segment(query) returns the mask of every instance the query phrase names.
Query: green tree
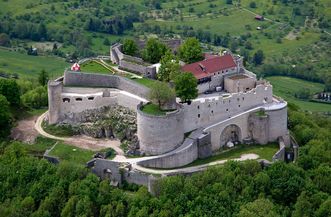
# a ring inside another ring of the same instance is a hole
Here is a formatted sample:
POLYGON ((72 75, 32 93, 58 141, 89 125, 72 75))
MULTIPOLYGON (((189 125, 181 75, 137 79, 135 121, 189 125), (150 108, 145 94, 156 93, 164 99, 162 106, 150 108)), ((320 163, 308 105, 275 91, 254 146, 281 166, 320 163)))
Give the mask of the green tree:
POLYGON ((178 59, 169 51, 167 51, 165 55, 162 57, 160 62, 161 64, 160 68, 157 75, 157 79, 161 81, 168 82, 175 79, 175 78, 180 72, 180 67, 178 59))
POLYGON ((131 39, 125 39, 123 45, 123 53, 129 55, 133 56, 137 54, 138 50, 138 47, 135 41, 131 39))
POLYGON ((38 78, 39 84, 43 86, 46 85, 49 79, 49 77, 48 72, 47 72, 43 69, 39 74, 38 78))
POLYGON ((178 75, 175 80, 175 86, 176 94, 182 101, 183 102, 188 102, 193 99, 195 99, 198 95, 197 83, 197 79, 194 77, 192 73, 182 73, 178 75))
POLYGON ((8 136, 10 131, 11 123, 11 116, 10 112, 9 103, 6 98, 6 97, 0 94, 0 138, 3 138, 8 136))
POLYGON ((277 214, 275 210, 275 207, 273 203, 267 199, 263 199, 258 199, 253 202, 248 203, 242 206, 241 206, 239 214, 238 213, 237 217, 267 217, 265 216, 272 217, 279 217, 281 216, 277 214))
POLYGON ((320 208, 316 211, 316 215, 314 216, 321 217, 327 217, 331 216, 331 198, 325 201, 325 202, 321 204, 320 208))
POLYGON ((3 33, 1 33, 0 36, 0 46, 9 46, 10 44, 10 38, 7 34, 3 33))
POLYGON ((170 101, 173 99, 174 99, 175 95, 174 91, 172 88, 171 89, 167 83, 161 82, 158 81, 153 84, 150 91, 150 99, 155 102, 154 103, 158 104, 158 105, 161 110, 161 106, 170 101))
POLYGON ((161 58, 168 50, 167 46, 158 40, 154 38, 152 38, 148 40, 142 55, 144 60, 151 63, 157 63, 159 62, 161 58))
POLYGON ((188 38, 179 48, 179 55, 180 59, 187 63, 191 63, 202 60, 203 58, 202 49, 199 41, 195 38, 188 38))
POLYGON ((252 8, 256 8, 256 2, 250 2, 249 6, 252 8))
POLYGON ((32 90, 31 90, 26 93, 21 97, 23 105, 27 107, 34 108, 39 109, 37 108, 46 107, 48 104, 48 98, 47 87, 45 86, 40 86, 36 88, 32 90))
POLYGON ((254 54, 253 58, 253 62, 256 66, 262 64, 262 63, 264 59, 264 54, 262 50, 259 50, 254 54))
POLYGON ((11 106, 18 106, 20 103, 20 89, 18 85, 15 80, 11 79, 0 79, 0 94, 1 94, 6 97, 11 106))

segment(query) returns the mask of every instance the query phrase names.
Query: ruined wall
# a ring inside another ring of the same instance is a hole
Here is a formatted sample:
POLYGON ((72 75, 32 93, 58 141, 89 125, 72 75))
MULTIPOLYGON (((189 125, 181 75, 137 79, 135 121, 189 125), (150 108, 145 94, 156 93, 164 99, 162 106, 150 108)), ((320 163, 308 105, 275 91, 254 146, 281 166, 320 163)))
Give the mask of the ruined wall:
POLYGON ((256 84, 256 79, 252 77, 248 77, 248 75, 246 78, 238 79, 231 79, 231 77, 226 77, 224 80, 224 88, 227 92, 231 93, 238 92, 244 92, 246 91, 254 88, 256 84))
POLYGON ((192 162, 198 158, 198 150, 197 141, 193 139, 189 138, 186 138, 181 147, 169 153, 154 159, 145 160, 145 161, 138 162, 138 165, 140 165, 144 167, 155 168, 162 168, 164 169, 175 168, 179 167, 184 166, 192 162))
POLYGON ((148 98, 149 92, 148 88, 128 79, 120 76, 114 75, 107 75, 91 73, 84 73, 78 72, 66 71, 64 75, 64 86, 75 86, 82 87, 80 86, 89 87, 102 87, 115 88, 126 91, 144 98, 148 98))
POLYGON ((48 84, 48 101, 49 109, 48 116, 49 122, 50 124, 54 124, 57 123, 60 118, 61 112, 61 101, 62 103, 61 95, 63 86, 61 81, 49 81, 48 84))
POLYGON ((173 112, 170 112, 165 115, 161 116, 157 116, 144 113, 140 109, 142 105, 138 105, 137 114, 138 136, 140 143, 140 148, 141 152, 150 155, 159 155, 173 150, 181 144, 184 138, 183 115, 183 110, 179 108, 179 109, 173 112))
POLYGON ((272 103, 272 86, 259 85, 254 89, 245 93, 239 93, 227 94, 222 96, 206 98, 207 99, 197 99, 193 101, 190 105, 184 104, 184 131, 189 132, 193 130, 198 128, 207 126, 220 120, 224 120, 229 118, 243 111, 248 110, 257 106, 265 104, 265 102, 272 103))
POLYGON ((263 112, 253 112, 249 117, 249 130, 251 135, 250 135, 253 140, 260 144, 267 144, 269 141, 269 118, 267 114, 263 114, 263 112))
POLYGON ((266 111, 266 112, 269 118, 269 141, 275 141, 281 136, 287 135, 288 134, 287 121, 287 106, 277 109, 269 110, 266 111))

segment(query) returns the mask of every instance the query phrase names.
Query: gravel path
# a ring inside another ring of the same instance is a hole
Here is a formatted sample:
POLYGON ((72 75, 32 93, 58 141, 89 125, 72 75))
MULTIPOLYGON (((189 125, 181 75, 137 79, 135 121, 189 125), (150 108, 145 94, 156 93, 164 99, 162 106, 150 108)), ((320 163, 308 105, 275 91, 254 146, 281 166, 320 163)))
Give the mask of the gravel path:
POLYGON ((63 141, 69 144, 80 148, 99 151, 106 148, 110 148, 114 149, 117 154, 120 155, 125 155, 120 147, 120 142, 119 140, 115 140, 97 139, 89 137, 82 135, 70 137, 61 137, 52 135, 44 131, 42 127, 42 123, 45 118, 46 114, 47 116, 47 111, 45 113, 38 117, 34 126, 34 129, 41 135, 48 138, 63 141))

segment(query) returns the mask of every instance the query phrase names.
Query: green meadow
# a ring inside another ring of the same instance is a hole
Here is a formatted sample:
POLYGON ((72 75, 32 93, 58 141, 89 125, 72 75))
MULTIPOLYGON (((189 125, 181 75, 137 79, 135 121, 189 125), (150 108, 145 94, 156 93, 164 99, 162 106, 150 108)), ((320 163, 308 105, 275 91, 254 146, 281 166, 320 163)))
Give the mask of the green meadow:
POLYGON ((274 94, 281 97, 289 102, 293 103, 299 106, 303 110, 314 112, 331 112, 331 104, 327 104, 307 101, 301 100, 294 97, 294 93, 300 89, 303 88, 309 89, 312 94, 317 93, 323 91, 324 87, 323 84, 312 82, 307 81, 299 79, 282 76, 272 76, 266 78, 273 86, 273 90, 274 94))

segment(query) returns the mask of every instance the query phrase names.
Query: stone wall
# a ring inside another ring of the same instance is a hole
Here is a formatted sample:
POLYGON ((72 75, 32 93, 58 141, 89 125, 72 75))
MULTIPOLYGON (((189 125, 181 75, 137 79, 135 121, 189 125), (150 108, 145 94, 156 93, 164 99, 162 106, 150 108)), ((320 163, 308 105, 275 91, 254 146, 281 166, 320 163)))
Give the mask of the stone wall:
POLYGON ((268 110, 266 112, 269 118, 269 130, 268 128, 269 134, 269 140, 270 142, 278 140, 278 139, 280 136, 284 136, 288 134, 287 121, 287 108, 286 106, 278 109, 268 110))
POLYGON ((84 73, 78 72, 66 71, 64 75, 64 86, 93 87, 102 87, 115 88, 126 91, 144 98, 148 98, 149 94, 149 89, 146 87, 128 79, 120 76, 114 75, 107 75, 91 73, 84 73))
POLYGON ((250 77, 243 74, 239 74, 239 76, 241 75, 245 76, 244 77, 239 79, 234 79, 235 76, 238 76, 238 75, 231 76, 224 79, 224 88, 227 92, 231 93, 240 92, 245 92, 252 89, 256 86, 256 78, 254 77, 250 77))
POLYGON ((272 86, 268 85, 259 85, 254 89, 245 93, 239 93, 227 94, 215 97, 212 97, 204 99, 197 99, 193 101, 190 105, 184 104, 184 131, 189 132, 196 129, 210 125, 220 120, 225 120, 239 113, 264 104, 272 102, 272 86))
POLYGON ((253 112, 249 117, 249 129, 250 137, 255 141, 260 144, 267 144, 269 141, 269 118, 267 114, 266 114, 264 110, 260 110, 257 112, 253 112))
POLYGON ((183 115, 183 111, 180 107, 176 111, 167 113, 166 115, 158 116, 147 114, 140 110, 142 105, 138 105, 137 112, 138 136, 140 143, 140 148, 141 152, 150 155, 159 155, 173 150, 181 144, 184 138, 183 115))
POLYGON ((132 56, 128 55, 122 53, 122 44, 116 44, 112 45, 110 51, 111 61, 115 64, 119 65, 119 68, 133 72, 137 73, 145 77, 154 78, 156 77, 156 67, 151 64, 144 62, 142 58, 132 56))
POLYGON ((57 123, 60 118, 61 114, 61 107, 62 97, 61 99, 62 90, 63 86, 61 81, 49 81, 48 84, 48 99, 49 109, 48 116, 49 124, 53 124, 57 123))

